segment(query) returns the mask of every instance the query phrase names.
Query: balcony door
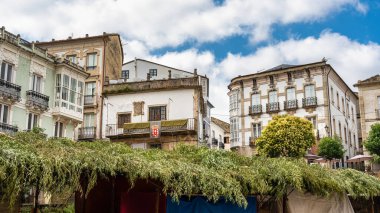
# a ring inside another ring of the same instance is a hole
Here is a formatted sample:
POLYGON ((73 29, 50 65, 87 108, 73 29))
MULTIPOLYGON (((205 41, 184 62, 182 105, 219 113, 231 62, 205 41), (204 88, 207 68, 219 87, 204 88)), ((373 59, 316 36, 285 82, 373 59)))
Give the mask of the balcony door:
POLYGON ((166 106, 159 106, 155 107, 149 107, 149 121, 155 121, 166 120, 166 106))
POLYGON ((253 133, 253 138, 256 139, 261 136, 261 128, 262 130, 261 125, 261 123, 254 123, 252 127, 253 133))
POLYGON ((260 94, 253 94, 252 97, 252 106, 260 105, 261 104, 260 99, 260 94))
POLYGON ((32 90, 36 92, 41 93, 42 81, 42 76, 41 76, 34 74, 32 76, 32 90))
POLYGON ((289 101, 296 100, 295 88, 288 88, 287 91, 287 100, 289 101))
POLYGON ((274 103, 278 102, 277 93, 277 91, 270 91, 269 94, 269 103, 274 103))
POLYGON ((0 122, 6 124, 8 123, 9 110, 9 106, 2 104, 0 104, 0 122))
POLYGON ((95 125, 95 114, 93 113, 87 113, 85 114, 84 115, 84 127, 94 127, 95 125))
MULTIPOLYGON (((305 87, 305 98, 308 98, 315 97, 315 89, 314 85, 308 85, 306 86, 305 87)), ((339 103, 339 98, 338 101, 339 103)))
POLYGON ((1 67, 0 79, 4 80, 5 81, 11 82, 12 80, 12 68, 13 68, 11 64, 4 62, 2 62, 1 67))
POLYGON ((86 85, 85 95, 87 96, 91 96, 95 95, 96 86, 96 82, 87 82, 86 85))
POLYGON ((127 113, 123 114, 118 114, 118 122, 117 124, 118 128, 123 128, 123 125, 126 123, 130 123, 131 121, 131 115, 130 113, 127 113))

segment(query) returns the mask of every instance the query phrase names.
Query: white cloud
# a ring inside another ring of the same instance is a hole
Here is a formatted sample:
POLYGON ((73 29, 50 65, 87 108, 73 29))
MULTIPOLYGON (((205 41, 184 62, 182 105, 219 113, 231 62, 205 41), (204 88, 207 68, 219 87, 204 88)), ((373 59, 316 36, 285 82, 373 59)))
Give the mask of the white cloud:
POLYGON ((199 72, 208 76, 210 80, 210 98, 215 107, 211 113, 222 119, 228 121, 228 106, 229 102, 227 94, 228 90, 227 87, 233 77, 253 73, 273 67, 283 63, 290 64, 297 64, 310 63, 320 61, 324 56, 327 60, 350 87, 359 80, 362 80, 379 73, 380 61, 380 45, 376 43, 369 43, 365 44, 354 41, 342 35, 328 31, 324 31, 317 37, 309 37, 301 39, 291 39, 263 47, 249 55, 230 54, 220 62, 216 61, 212 53, 207 51, 200 52, 195 49, 191 49, 180 52, 169 52, 161 56, 155 56, 150 55, 146 58, 151 60, 167 65, 191 71, 194 68, 198 68, 199 72))
POLYGON ((6 5, 7 10, 2 10, 0 17, 0 22, 12 31, 25 35, 32 40, 49 40, 53 38, 66 38, 72 34, 76 37, 85 35, 87 32, 91 35, 100 34, 104 31, 121 33, 126 40, 137 40, 151 49, 170 46, 176 46, 188 41, 194 41, 201 42, 212 41, 238 34, 249 35, 251 42, 257 42, 269 39, 271 35, 271 25, 276 24, 283 24, 318 21, 351 6, 361 13, 365 13, 369 9, 358 0, 285 0, 281 1, 275 0, 227 0, 221 5, 214 4, 212 0, 196 0, 186 1, 164 0, 160 1, 152 0, 143 0, 139 1, 125 0, 59 0, 55 1, 43 0, 32 1, 28 0, 0 0, 0 5, 6 5))

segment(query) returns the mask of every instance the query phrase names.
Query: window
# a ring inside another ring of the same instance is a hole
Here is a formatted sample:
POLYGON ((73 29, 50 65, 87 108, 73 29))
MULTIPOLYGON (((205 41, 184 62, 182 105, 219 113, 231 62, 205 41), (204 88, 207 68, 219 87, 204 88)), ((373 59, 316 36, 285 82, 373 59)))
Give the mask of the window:
POLYGON ((261 128, 262 130, 261 125, 261 123, 254 123, 253 126, 253 138, 256 139, 261 136, 261 128))
POLYGON ((274 77, 273 76, 269 76, 270 80, 270 85, 274 85, 274 77))
POLYGON ((305 87, 305 96, 306 98, 315 97, 315 89, 314 85, 308 85, 306 86, 305 87))
POLYGON ((149 69, 149 72, 151 77, 156 76, 157 76, 157 69, 149 69))
POLYGON ((124 79, 129 79, 129 70, 122 70, 121 74, 121 78, 124 79))
POLYGON ((72 63, 76 64, 77 59, 76 61, 76 55, 74 54, 72 55, 67 55, 66 58, 68 60, 72 63))
POLYGON ((96 82, 87 82, 86 85, 85 95, 95 95, 96 87, 96 82))
POLYGON ((348 116, 348 119, 350 117, 349 112, 349 103, 347 101, 346 105, 346 109, 344 109, 348 111, 347 112, 346 116, 348 116))
POLYGON ((67 108, 68 107, 68 103, 67 103, 69 95, 69 91, 70 77, 67 75, 63 75, 62 91, 61 100, 64 100, 61 103, 61 107, 67 108))
POLYGON ((33 128, 38 127, 38 123, 39 117, 38 115, 33 113, 29 113, 28 116, 28 124, 27 128, 28 130, 32 130, 33 128))
POLYGON ((343 114, 345 114, 345 108, 344 99, 342 96, 341 102, 342 110, 343 114))
POLYGON ((155 121, 166 120, 166 106, 160 106, 156 107, 149 107, 149 121, 155 121))
POLYGON ((287 91, 287 98, 288 102, 290 100, 296 100, 295 88, 288 88, 287 91))
POLYGON ((252 94, 252 106, 259 105, 261 104, 260 98, 260 94, 252 94))
POLYGON ((350 146, 352 146, 352 135, 351 131, 349 131, 348 136, 348 141, 350 146))
POLYGON ((32 90, 40 93, 42 89, 41 90, 42 82, 42 76, 41 76, 34 74, 32 76, 32 90))
POLYGON ((307 78, 311 78, 310 70, 308 69, 306 69, 306 74, 307 78))
POLYGON ((87 69, 94 69, 97 65, 97 53, 91 53, 87 54, 87 69))
POLYGON ((118 124, 117 122, 118 128, 123 128, 124 123, 130 123, 131 121, 131 114, 129 113, 125 114, 118 114, 118 124))
POLYGON ((307 117, 307 121, 308 120, 313 124, 313 128, 316 129, 317 129, 317 121, 316 116, 311 116, 313 117, 307 117))
POLYGON ((354 115, 355 117, 354 113, 354 110, 352 106, 351 109, 352 121, 354 121, 354 115))
POLYGON ((85 114, 84 115, 84 127, 94 127, 95 125, 95 114, 93 113, 87 113, 85 114))
POLYGON ((341 123, 339 121, 339 136, 342 140, 342 134, 341 123))
POLYGON ((335 128, 330 130, 333 132, 334 132, 335 135, 337 135, 336 121, 334 117, 333 122, 333 128, 335 128), (332 130, 336 130, 334 131, 332 130))
POLYGON ((269 103, 273 103, 278 102, 277 99, 277 91, 270 91, 269 94, 269 103))
POLYGON ((345 126, 344 129, 344 139, 343 139, 347 145, 347 130, 345 126))
POLYGON ((9 106, 2 104, 0 104, 0 123, 2 123, 7 124, 8 122, 9 110, 9 106))
MULTIPOLYGON (((330 97, 331 95, 333 97, 333 93, 334 95, 333 91, 333 87, 331 87, 330 97)), ((334 106, 335 101, 334 103, 334 99, 335 98, 331 98, 331 101, 334 106)))
POLYGON ((336 99, 337 97, 336 101, 337 99, 337 106, 340 111, 339 95, 338 91, 336 94, 336 99))
POLYGON ((215 139, 215 132, 216 131, 212 130, 212 138, 215 139))
MULTIPOLYGON (((83 87, 84 83, 80 81, 78 81, 77 96, 77 104, 78 106, 82 106, 83 104, 82 100, 83 98, 83 92, 84 88, 83 87)), ((77 112, 82 112, 81 110, 77 112)))
POLYGON ((255 77, 252 81, 253 83, 253 88, 256 88, 257 86, 257 81, 255 77))
POLYGON ((235 90, 231 92, 230 99, 230 110, 235 110, 239 108, 239 103, 238 105, 239 99, 238 100, 239 91, 237 90, 235 90))
POLYGON ((292 82, 293 78, 292 80, 292 73, 288 72, 287 74, 288 80, 288 82, 292 82))
POLYGON ((69 99, 70 105, 69 109, 71 110, 75 110, 75 105, 74 105, 76 101, 77 91, 77 80, 73 78, 71 78, 70 91, 70 97, 69 99))
POLYGON ((2 62, 1 67, 0 79, 1 79, 5 81, 12 82, 12 73, 13 75, 12 70, 13 66, 11 64, 4 62, 2 62))
POLYGON ((55 125, 55 131, 54 136, 57 137, 63 137, 64 133, 63 135, 64 131, 64 124, 61 122, 56 122, 55 125))
POLYGON ((82 112, 82 106, 83 86, 83 82, 81 82, 74 78, 70 78, 68 75, 62 74, 57 74, 56 77, 56 95, 55 106, 57 107, 61 107, 68 108, 73 111, 82 112))
POLYGON ((231 142, 238 142, 239 140, 239 118, 237 117, 233 117, 230 119, 231 127, 230 125, 231 129, 231 142))

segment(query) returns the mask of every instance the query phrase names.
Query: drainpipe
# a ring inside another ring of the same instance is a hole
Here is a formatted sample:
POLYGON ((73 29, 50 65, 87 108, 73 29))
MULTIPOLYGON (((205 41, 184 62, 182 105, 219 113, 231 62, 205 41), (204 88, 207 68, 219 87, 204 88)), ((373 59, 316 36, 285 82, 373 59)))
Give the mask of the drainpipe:
MULTIPOLYGON (((346 142, 348 142, 348 138, 349 137, 351 136, 349 135, 348 134, 347 131, 349 127, 348 128, 348 124, 347 113, 345 116, 346 126, 347 124, 346 135, 345 134, 346 138, 345 137, 346 142), (348 136, 347 138, 347 134, 348 136)), ((347 88, 344 94, 345 94, 345 99, 344 97, 345 102, 344 104, 346 105, 342 107, 346 107, 347 105, 347 93, 349 89, 347 88)), ((348 153, 350 157, 351 155, 351 149, 350 151, 351 147, 350 144, 347 143, 348 148, 348 153)), ((344 112, 349 113, 349 108, 344 112)))
POLYGON ((330 104, 331 106, 330 99, 331 95, 333 95, 332 93, 330 96, 330 90, 329 79, 329 75, 331 71, 331 69, 329 69, 327 74, 326 76, 327 80, 327 84, 328 88, 327 87, 328 99, 328 109, 329 117, 328 115, 329 120, 328 122, 330 127, 330 131, 328 133, 329 137, 332 137, 332 131, 333 131, 332 127, 332 123, 331 118, 332 120, 331 112, 331 108, 330 104))
POLYGON ((103 58, 102 62, 103 64, 101 84, 101 92, 100 96, 101 98, 100 102, 101 102, 100 118, 99 133, 99 137, 102 138, 102 129, 103 111, 103 105, 104 103, 102 91, 103 93, 103 91, 105 79, 105 72, 106 74, 105 67, 105 58, 106 50, 105 52, 107 41, 106 43, 106 39, 103 37, 104 46, 103 51, 103 58))

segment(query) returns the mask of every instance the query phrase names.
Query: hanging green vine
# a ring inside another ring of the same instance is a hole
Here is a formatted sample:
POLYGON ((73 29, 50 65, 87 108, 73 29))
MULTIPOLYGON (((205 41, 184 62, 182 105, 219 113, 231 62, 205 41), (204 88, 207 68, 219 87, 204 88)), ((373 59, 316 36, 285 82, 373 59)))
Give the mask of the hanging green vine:
POLYGON ((348 193, 353 196, 361 196, 368 197, 380 195, 380 179, 351 169, 337 170, 326 169, 317 165, 309 166, 304 161, 285 158, 243 157, 232 152, 212 150, 205 148, 198 148, 191 146, 179 146, 172 151, 131 149, 126 145, 121 143, 99 142, 83 142, 79 143, 66 139, 47 139, 37 132, 20 132, 13 138, 0 134, 0 191, 2 198, 14 203, 24 188, 34 186, 38 183, 41 191, 49 192, 53 194, 70 191, 79 191, 85 194, 95 185, 98 177, 108 177, 118 175, 124 176, 133 182, 137 179, 151 179, 161 183, 164 192, 169 193, 177 200, 180 195, 202 194, 212 201, 217 201, 221 195, 228 200, 243 206, 247 205, 245 197, 249 195, 262 194, 274 196, 280 198, 291 188, 323 196, 327 196, 334 192, 343 193, 348 193), (88 181, 86 187, 80 184, 83 177, 88 181))

